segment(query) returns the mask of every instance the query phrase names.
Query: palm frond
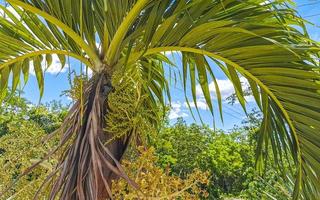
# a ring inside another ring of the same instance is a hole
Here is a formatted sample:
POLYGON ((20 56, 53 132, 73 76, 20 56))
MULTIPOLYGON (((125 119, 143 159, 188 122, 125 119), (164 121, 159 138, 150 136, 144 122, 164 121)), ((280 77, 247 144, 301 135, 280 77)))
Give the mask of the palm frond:
POLYGON ((257 154, 257 168, 264 169, 263 160, 268 158, 267 148, 271 146, 274 159, 280 170, 283 166, 282 159, 293 159, 296 169, 292 176, 295 182, 294 199, 316 199, 320 194, 320 162, 319 158, 320 146, 319 127, 320 115, 320 87, 319 44, 310 39, 306 30, 303 19, 299 18, 295 10, 290 7, 291 1, 274 1, 254 0, 243 1, 233 0, 173 0, 128 0, 98 0, 94 1, 78 0, 7 0, 12 8, 0 7, 5 13, 4 17, 0 17, 0 58, 1 90, 5 91, 8 85, 10 74, 14 75, 12 86, 14 90, 17 85, 21 71, 27 81, 29 64, 34 62, 40 90, 43 86, 43 77, 39 61, 43 59, 50 65, 52 54, 59 54, 63 64, 65 56, 75 57, 90 67, 96 72, 110 74, 119 69, 129 70, 135 67, 143 79, 143 92, 149 96, 148 101, 151 106, 165 105, 169 96, 169 86, 163 64, 175 62, 161 53, 169 51, 181 53, 183 91, 192 93, 192 100, 196 103, 196 85, 199 84, 212 114, 215 107, 208 87, 210 80, 215 83, 218 108, 222 116, 223 106, 219 86, 216 81, 215 68, 220 68, 234 85, 236 95, 242 107, 246 110, 246 103, 240 77, 247 79, 258 106, 264 114, 264 118, 259 136, 257 154))
MULTIPOLYGON (((259 137, 259 145, 257 151, 257 166, 263 168, 263 158, 267 159, 268 155, 265 151, 271 144, 276 164, 282 169, 282 158, 290 159, 285 152, 289 152, 296 165, 294 199, 298 199, 301 195, 307 199, 315 199, 320 193, 319 175, 320 170, 319 165, 320 140, 318 136, 320 115, 319 107, 320 103, 320 77, 318 59, 319 45, 308 37, 307 33, 298 31, 297 27, 304 29, 304 20, 298 17, 293 9, 287 6, 285 2, 277 1, 267 4, 262 1, 212 1, 201 0, 197 1, 163 1, 155 3, 149 9, 162 16, 162 20, 154 20, 152 15, 147 12, 141 14, 140 18, 144 20, 129 37, 134 40, 131 54, 128 62, 133 63, 142 58, 156 53, 172 51, 181 52, 183 67, 183 80, 189 84, 184 83, 185 91, 191 90, 192 98, 196 103, 195 86, 200 85, 208 106, 212 111, 211 95, 207 88, 209 81, 208 75, 214 75, 214 67, 220 67, 233 84, 237 97, 241 105, 246 109, 246 102, 239 78, 244 76, 248 81, 258 105, 264 114, 264 119, 259 137), (149 35, 153 35, 151 40, 142 40, 149 35), (166 4, 166 10, 161 10, 161 4, 166 4), (152 20, 155 24, 149 24, 152 20), (191 84, 191 88, 186 87, 191 84)), ((217 100, 222 113, 221 99, 217 100)), ((218 89, 216 96, 221 96, 218 89)), ((124 62, 120 59, 119 66, 124 62)))

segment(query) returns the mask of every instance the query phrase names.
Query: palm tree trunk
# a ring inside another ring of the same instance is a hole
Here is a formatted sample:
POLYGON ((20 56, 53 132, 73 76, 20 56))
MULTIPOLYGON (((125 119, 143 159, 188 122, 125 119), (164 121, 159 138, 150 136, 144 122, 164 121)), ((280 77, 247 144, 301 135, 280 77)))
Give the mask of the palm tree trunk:
MULTIPOLYGON (((127 148, 129 140, 124 138, 120 138, 122 139, 116 139, 105 147, 109 149, 111 153, 118 162, 120 162, 121 159, 127 148)), ((108 191, 103 182, 103 178, 101 177, 99 177, 98 182, 98 194, 99 192, 98 200, 103 200, 110 199, 111 197, 110 193, 108 191)), ((105 165, 104 170, 104 177, 107 177, 108 185, 108 186, 111 190, 112 186, 112 181, 119 178, 114 172, 107 167, 105 165)), ((116 163, 111 160, 113 159, 109 159, 110 162, 112 163, 114 167, 116 167, 116 163)), ((107 141, 108 141, 108 139, 104 140, 107 141)))
POLYGON ((112 198, 111 189, 112 180, 121 177, 133 184, 127 176, 119 163, 123 155, 129 144, 130 136, 126 136, 114 140, 106 145, 105 144, 112 136, 105 131, 105 117, 108 112, 108 105, 107 107, 108 96, 112 90, 111 81, 103 74, 93 76, 86 88, 84 95, 84 100, 82 104, 78 101, 71 109, 61 129, 63 132, 59 148, 64 148, 64 152, 61 157, 56 170, 52 176, 54 179, 49 199, 53 200, 57 197, 67 200, 103 200, 112 198))

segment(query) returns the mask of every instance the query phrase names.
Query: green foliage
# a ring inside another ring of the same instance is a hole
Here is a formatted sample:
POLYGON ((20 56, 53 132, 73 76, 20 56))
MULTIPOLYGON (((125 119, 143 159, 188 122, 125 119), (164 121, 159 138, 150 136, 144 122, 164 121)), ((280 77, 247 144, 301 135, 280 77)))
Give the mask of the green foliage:
POLYGON ((155 150, 153 147, 146 149, 143 147, 138 147, 138 157, 130 160, 125 160, 122 162, 126 168, 128 174, 139 186, 139 190, 132 188, 128 183, 123 180, 117 180, 113 182, 113 190, 114 198, 118 200, 124 199, 129 200, 143 199, 144 200, 156 199, 161 200, 175 200, 179 199, 188 200, 195 200, 208 195, 203 186, 208 185, 210 176, 209 172, 203 172, 198 169, 193 169, 193 171, 182 178, 181 176, 171 174, 170 168, 163 169, 157 166, 156 165, 158 159, 155 155, 155 150))
MULTIPOLYGON (((269 167, 266 171, 263 177, 257 176, 252 177, 252 179, 245 180, 245 184, 247 184, 247 188, 246 189, 241 195, 243 197, 247 199, 253 199, 257 200, 262 199, 269 199, 286 200, 292 198, 293 188, 293 183, 286 183, 284 180, 275 169, 274 167, 269 167)), ((253 175, 254 173, 251 169, 251 174, 253 175)))
MULTIPOLYGON (((8 123, 8 133, 0 138, 0 147, 1 151, 0 158, 0 181, 1 179, 0 188, 1 191, 5 190, 11 183, 17 179, 19 175, 23 173, 27 168, 40 159, 52 148, 52 143, 41 144, 41 140, 46 134, 42 128, 35 123, 27 121, 23 121, 19 120, 8 123)), ((45 162, 26 176, 22 177, 1 199, 6 199, 10 197, 14 199, 32 199, 46 177, 50 172, 52 170, 55 163, 52 159, 45 162)))
POLYGON ((210 158, 205 154, 209 150, 208 146, 212 140, 213 131, 208 128, 195 125, 188 127, 182 119, 178 119, 178 121, 174 127, 163 127, 160 131, 155 140, 152 142, 156 148, 159 156, 159 161, 164 168, 169 165, 176 174, 181 174, 182 176, 191 172, 194 168, 198 168, 202 169, 207 168, 206 164, 207 164, 210 158))
POLYGON ((221 188, 221 192, 228 194, 238 194, 247 187, 244 183, 247 178, 248 180, 248 172, 252 171, 252 165, 254 161, 253 148, 246 143, 245 141, 241 141, 234 132, 229 135, 222 133, 217 135, 213 138, 213 142, 209 145, 208 155, 210 158, 211 169, 215 172, 215 181, 221 188))
MULTIPOLYGON (((52 55, 57 54, 64 68, 67 55, 73 57, 84 63, 96 73, 111 76, 114 70, 131 66, 139 70, 143 81, 142 86, 146 104, 154 109, 167 104, 166 99, 170 99, 166 74, 163 69, 163 62, 171 63, 170 58, 160 53, 172 51, 181 53, 182 68, 181 72, 184 92, 192 94, 192 98, 197 108, 196 85, 200 85, 209 110, 213 113, 209 84, 212 80, 216 83, 215 68, 220 67, 236 89, 236 97, 244 109, 246 109, 245 92, 240 83, 241 76, 248 80, 253 95, 264 116, 257 142, 257 164, 260 171, 264 171, 268 159, 272 156, 275 165, 280 169, 286 166, 281 160, 292 158, 297 169, 289 181, 295 182, 294 199, 302 198, 313 199, 320 196, 319 174, 320 170, 319 162, 320 140, 318 136, 320 113, 319 107, 320 91, 319 61, 319 44, 311 40, 306 32, 305 22, 292 7, 293 2, 289 0, 277 0, 273 1, 257 0, 240 1, 236 0, 175 0, 137 0, 133 1, 123 0, 68 1, 48 0, 44 1, 34 0, 6 0, 13 9, 0 5, 0 9, 5 13, 0 20, 0 100, 7 94, 8 81, 12 81, 12 89, 16 90, 22 73, 26 82, 28 78, 30 65, 34 64, 35 72, 41 95, 44 88, 44 76, 41 61, 45 61, 48 68, 52 62, 52 55), (273 149, 269 155, 264 149, 273 149)), ((215 89, 221 116, 223 107, 219 86, 215 84, 215 89)))
POLYGON ((12 121, 27 120, 35 123, 43 129, 46 133, 50 133, 58 128, 66 115, 68 111, 67 107, 61 104, 63 103, 57 101, 53 101, 44 105, 40 105, 36 106, 29 102, 25 99, 20 97, 20 95, 13 93, 3 102, 0 108, 0 136, 5 134, 7 131, 7 123, 12 121))
MULTIPOLYGON (((47 160, 27 175, 19 179, 18 176, 25 172, 26 169, 45 156, 52 147, 57 144, 58 140, 55 138, 45 143, 41 142, 43 138, 52 131, 59 127, 66 113, 66 109, 59 102, 53 102, 45 106, 43 105, 37 107, 31 104, 24 99, 14 95, 2 104, 4 104, 0 111, 0 167, 0 191, 4 191, 11 183, 17 181, 14 185, 1 199, 7 199, 11 197, 13 199, 32 199, 46 177, 51 171, 56 163, 54 158, 47 160)), ((44 193, 40 193, 41 198, 44 193)))
POLYGON ((46 105, 35 106, 31 108, 28 112, 29 120, 33 121, 39 125, 46 133, 50 133, 59 128, 63 120, 67 113, 68 112, 67 107, 63 106, 60 102, 53 101, 46 105))
MULTIPOLYGON (((271 164, 261 178, 255 171, 255 150, 261 117, 259 112, 253 111, 241 127, 237 127, 228 134, 221 131, 215 132, 207 127, 193 124, 189 126, 180 118, 175 125, 170 126, 164 121, 160 121, 161 126, 159 133, 150 135, 149 142, 156 147, 155 153, 156 157, 153 156, 153 150, 146 152, 142 151, 138 153, 146 156, 139 157, 134 151, 130 151, 126 158, 131 162, 125 162, 127 172, 134 177, 138 174, 134 168, 150 159, 145 166, 149 173, 141 173, 139 184, 144 184, 145 193, 149 190, 154 192, 165 190, 165 186, 172 185, 170 192, 178 191, 185 186, 191 185, 194 180, 190 175, 194 174, 195 169, 210 172, 210 183, 194 189, 206 190, 209 195, 207 199, 214 199, 232 197, 251 199, 269 199, 273 197, 280 200, 285 200, 292 196, 293 184, 287 184, 271 164), (161 175, 166 177, 166 185, 160 184, 164 179, 158 179, 161 175), (182 184, 174 185, 177 181, 182 184)), ((61 123, 66 113, 65 109, 60 103, 54 102, 44 106, 33 106, 24 99, 14 96, 5 102, 0 113, 1 136, 0 141, 0 165, 4 167, 0 168, 0 192, 4 189, 22 173, 30 165, 44 156, 49 149, 56 145, 57 140, 42 144, 40 140, 61 123)), ((12 196, 17 199, 31 199, 56 162, 53 157, 38 167, 28 175, 20 179, 10 191, 4 195, 4 199, 12 196)), ((131 188, 129 193, 121 189, 130 187, 125 181, 121 180, 117 185, 115 191, 121 191, 128 195, 135 195, 139 192, 131 188)), ((150 127, 138 130, 141 135, 149 135, 150 127)), ((114 93, 110 98, 120 98, 114 93)), ((120 94, 124 94, 125 86, 120 94)), ((46 190, 41 195, 45 196, 46 190)))
POLYGON ((245 120, 243 125, 234 129, 229 133, 221 131, 215 132, 207 127, 194 124, 188 126, 182 119, 178 119, 176 124, 172 126, 166 125, 162 128, 159 134, 151 143, 156 146, 157 154, 159 159, 158 164, 164 168, 170 166, 173 174, 183 177, 190 173, 195 168, 210 172, 212 176, 210 183, 206 189, 209 193, 209 199, 216 199, 228 197, 237 197, 249 199, 259 199, 264 198, 269 199, 271 195, 277 199, 286 199, 292 195, 292 185, 287 186, 284 182, 279 173, 271 165, 261 177, 255 170, 255 154, 258 129, 261 119, 259 119, 260 114, 255 112, 249 114, 248 120, 245 120))
POLYGON ((189 126, 187 126, 183 120, 179 119, 177 123, 173 127, 169 126, 162 129, 158 136, 156 141, 154 142, 159 156, 161 166, 165 167, 169 164, 172 169, 173 173, 183 176, 189 173, 195 168, 199 168, 203 170, 210 170, 212 177, 212 184, 208 189, 211 198, 219 198, 223 193, 237 195, 247 187, 242 184, 247 177, 246 174, 248 167, 252 168, 254 161, 253 151, 251 147, 243 141, 239 141, 238 133, 231 134, 229 135, 222 132, 215 132, 206 127, 199 126, 194 124, 189 126))

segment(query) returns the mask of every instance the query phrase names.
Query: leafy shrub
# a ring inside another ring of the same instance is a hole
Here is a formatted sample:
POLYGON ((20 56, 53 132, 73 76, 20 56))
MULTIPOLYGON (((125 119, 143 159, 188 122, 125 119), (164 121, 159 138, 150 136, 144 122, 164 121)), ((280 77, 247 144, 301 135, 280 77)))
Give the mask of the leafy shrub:
POLYGON ((194 169, 192 173, 189 174, 184 178, 171 174, 170 167, 164 170, 156 165, 158 159, 155 155, 155 149, 152 147, 148 149, 144 149, 143 147, 138 147, 140 155, 135 161, 131 162, 127 160, 122 161, 129 177, 138 184, 139 190, 132 187, 124 180, 118 180, 113 182, 113 192, 115 199, 124 199, 128 200, 145 199, 152 199, 175 200, 173 199, 193 200, 200 199, 200 196, 206 197, 207 193, 201 186, 201 184, 205 185, 209 185, 209 173, 200 171, 199 169, 194 169))

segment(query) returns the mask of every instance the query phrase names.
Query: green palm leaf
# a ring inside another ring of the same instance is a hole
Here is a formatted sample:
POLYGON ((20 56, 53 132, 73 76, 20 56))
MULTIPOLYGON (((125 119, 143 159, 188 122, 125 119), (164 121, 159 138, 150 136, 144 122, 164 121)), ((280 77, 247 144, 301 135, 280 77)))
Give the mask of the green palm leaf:
POLYGON ((235 0, 153 0, 97 0, 93 1, 77 0, 7 0, 13 9, 0 6, 6 15, 0 18, 0 49, 1 91, 6 92, 10 72, 14 75, 12 86, 14 90, 22 70, 26 82, 28 78, 29 63, 34 63, 41 92, 43 87, 43 73, 38 61, 44 59, 50 64, 50 55, 58 54, 62 64, 65 65, 65 56, 71 56, 83 62, 97 74, 105 73, 110 77, 114 71, 121 69, 127 73, 135 71, 135 81, 143 84, 141 92, 147 96, 148 107, 164 106, 170 98, 169 87, 163 63, 172 64, 173 60, 160 53, 167 52, 181 52, 182 78, 185 93, 191 92, 193 100, 197 106, 195 87, 199 83, 212 115, 214 107, 208 86, 210 81, 214 81, 221 115, 223 107, 219 87, 215 78, 215 68, 221 68, 233 84, 239 101, 245 110, 246 104, 243 89, 240 82, 240 77, 245 77, 248 81, 254 97, 264 116, 257 149, 257 168, 263 169, 263 160, 269 158, 265 151, 271 145, 275 163, 281 169, 283 168, 282 159, 292 159, 297 170, 289 176, 294 178, 295 186, 293 198, 316 199, 320 194, 320 159, 320 139, 319 135, 320 125, 320 88, 319 45, 308 37, 308 33, 299 31, 299 29, 305 30, 304 20, 298 17, 294 9, 287 5, 292 2, 280 0, 267 3, 262 0, 239 1, 235 0))

